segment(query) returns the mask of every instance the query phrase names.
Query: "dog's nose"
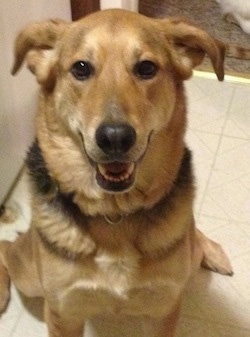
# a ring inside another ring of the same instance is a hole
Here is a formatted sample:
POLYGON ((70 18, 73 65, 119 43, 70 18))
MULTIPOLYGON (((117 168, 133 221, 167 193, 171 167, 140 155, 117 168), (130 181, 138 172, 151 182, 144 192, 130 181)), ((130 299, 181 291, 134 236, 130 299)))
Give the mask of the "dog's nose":
POLYGON ((96 132, 96 141, 98 146, 107 154, 124 154, 134 145, 136 138, 136 133, 133 127, 128 124, 122 123, 124 124, 108 124, 104 123, 106 124, 101 124, 98 128, 96 132))

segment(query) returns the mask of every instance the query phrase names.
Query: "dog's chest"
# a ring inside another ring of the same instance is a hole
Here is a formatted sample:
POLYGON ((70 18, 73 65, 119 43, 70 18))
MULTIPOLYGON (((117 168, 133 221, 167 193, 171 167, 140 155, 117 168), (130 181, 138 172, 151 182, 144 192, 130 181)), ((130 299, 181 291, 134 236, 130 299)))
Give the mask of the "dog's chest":
POLYGON ((127 293, 131 286, 131 284, 136 277, 139 267, 139 260, 137 256, 127 252, 127 254, 123 254, 123 256, 117 256, 115 257, 110 254, 104 253, 98 254, 94 260, 96 268, 95 279, 93 285, 96 284, 109 290, 122 297, 126 297, 127 293))
POLYGON ((83 269, 82 273, 60 294, 60 301, 68 308, 74 306, 75 310, 80 311, 84 315, 90 316, 102 313, 116 313, 132 315, 137 314, 149 314, 160 315, 167 310, 168 305, 170 308, 176 300, 182 287, 176 280, 160 272, 160 266, 154 270, 150 270, 150 268, 144 268, 138 255, 130 252, 126 252, 120 256, 116 256, 106 253, 99 253, 93 260, 93 266, 83 269))

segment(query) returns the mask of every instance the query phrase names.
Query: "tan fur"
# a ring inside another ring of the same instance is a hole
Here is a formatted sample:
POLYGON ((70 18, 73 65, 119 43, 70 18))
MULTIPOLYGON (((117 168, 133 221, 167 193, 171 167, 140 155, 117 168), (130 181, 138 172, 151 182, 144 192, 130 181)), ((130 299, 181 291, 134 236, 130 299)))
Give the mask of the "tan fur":
POLYGON ((8 274, 17 287, 28 296, 43 296, 45 300, 45 318, 48 325, 50 337, 82 337, 84 321, 93 315, 116 314, 139 317, 157 322, 154 336, 161 337, 173 336, 178 314, 179 303, 189 275, 204 261, 205 266, 226 274, 231 274, 231 266, 221 248, 195 230, 192 207, 194 192, 191 174, 186 173, 182 166, 185 152, 186 105, 182 81, 191 77, 193 67, 201 63, 205 53, 209 56, 219 80, 223 80, 224 45, 188 22, 179 18, 156 20, 125 11, 111 10, 93 14, 77 22, 67 23, 57 20, 33 24, 24 29, 17 38, 13 73, 17 72, 25 58, 29 67, 41 85, 38 114, 36 121, 36 134, 50 177, 56 186, 48 193, 33 192, 33 217, 31 229, 12 244, 6 242, 0 243, 0 308, 4 308, 8 299, 8 274), (136 163, 136 177, 132 187, 120 193, 108 192, 96 183, 96 168, 88 161, 102 162, 104 155, 95 142, 96 130, 103 121, 126 122, 136 130, 136 142, 126 154, 127 161, 136 163), (58 191, 63 195, 73 195, 73 203, 79 207, 82 216, 70 217, 54 205, 58 191), (71 66, 78 60, 90 61, 94 68, 93 76, 83 81, 76 80, 71 73, 71 66), (150 60, 158 65, 158 71, 153 78, 145 80, 135 74, 135 65, 142 60, 150 60), (213 258, 211 263, 208 256, 211 248, 213 258), (218 251, 219 262, 215 259, 218 251))

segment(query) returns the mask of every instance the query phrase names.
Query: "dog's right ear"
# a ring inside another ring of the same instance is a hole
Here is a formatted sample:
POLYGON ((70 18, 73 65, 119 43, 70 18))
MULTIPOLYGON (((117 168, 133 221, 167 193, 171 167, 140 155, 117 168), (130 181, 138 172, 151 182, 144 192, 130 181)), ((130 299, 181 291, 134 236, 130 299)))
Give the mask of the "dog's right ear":
POLYGON ((63 33, 68 23, 62 20, 57 19, 42 22, 40 23, 32 23, 25 27, 18 35, 15 42, 15 48, 14 52, 15 60, 11 73, 15 75, 22 65, 26 57, 28 67, 32 73, 34 73, 39 84, 51 88, 55 82, 55 66, 57 61, 56 44, 63 33))
POLYGON ((178 75, 183 79, 188 79, 192 74, 193 69, 202 62, 206 54, 210 59, 218 80, 223 81, 224 77, 224 62, 226 47, 223 43, 213 38, 206 32, 192 23, 185 19, 177 17, 173 17, 171 18, 158 20, 164 32, 166 37, 172 44, 172 61, 176 70, 178 75))

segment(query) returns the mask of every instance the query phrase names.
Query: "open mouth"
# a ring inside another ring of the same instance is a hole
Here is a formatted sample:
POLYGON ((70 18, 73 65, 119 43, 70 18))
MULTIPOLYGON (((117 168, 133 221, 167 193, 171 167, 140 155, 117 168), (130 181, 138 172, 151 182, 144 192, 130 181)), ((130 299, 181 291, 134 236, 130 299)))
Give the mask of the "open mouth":
POLYGON ((135 178, 135 171, 136 165, 132 162, 123 162, 113 161, 115 162, 104 164, 97 164, 97 170, 96 179, 99 186, 106 190, 115 192, 119 192, 124 191, 128 189, 133 185, 135 178))

